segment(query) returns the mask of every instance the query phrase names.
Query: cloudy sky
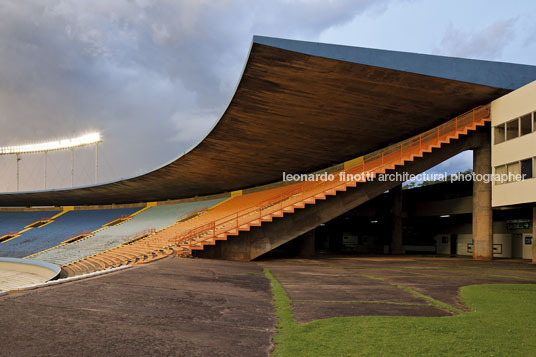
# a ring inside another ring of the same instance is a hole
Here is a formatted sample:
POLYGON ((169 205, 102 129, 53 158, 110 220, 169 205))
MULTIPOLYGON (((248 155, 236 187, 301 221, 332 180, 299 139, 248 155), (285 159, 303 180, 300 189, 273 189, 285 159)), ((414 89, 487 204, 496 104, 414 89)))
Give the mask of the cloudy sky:
MULTIPOLYGON (((246 58, 253 34, 367 47, 503 61, 536 65, 536 1, 528 1, 352 0, 311 1, 273 0, 260 1, 248 0, 177 0, 173 1, 125 0, 0 0, 0 146, 76 136, 95 129, 103 133, 104 139, 100 152, 100 181, 107 181, 136 175, 166 163, 187 150, 201 138, 219 117, 231 97, 246 58)), ((26 154, 20 163, 22 190, 43 188, 42 156, 26 154)), ((48 187, 69 186, 69 153, 49 154, 48 187)), ((90 184, 93 179, 93 151, 86 149, 76 153, 75 185, 90 184)), ((15 159, 3 156, 0 160, 0 191, 16 190, 15 159)), ((471 167, 469 153, 443 164, 440 170, 461 170, 471 167)))

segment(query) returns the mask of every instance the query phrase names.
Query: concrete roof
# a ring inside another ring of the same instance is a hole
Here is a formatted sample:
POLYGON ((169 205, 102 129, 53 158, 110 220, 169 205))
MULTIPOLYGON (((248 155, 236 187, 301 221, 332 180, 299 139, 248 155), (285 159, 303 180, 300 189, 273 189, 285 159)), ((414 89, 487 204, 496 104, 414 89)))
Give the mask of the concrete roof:
POLYGON ((261 185, 281 180, 283 173, 306 173, 343 162, 421 132, 479 105, 487 103, 536 79, 536 67, 532 66, 380 50, 261 37, 254 37, 248 60, 232 100, 216 125, 199 144, 181 157, 144 175, 109 183, 72 189, 0 194, 0 206, 63 205, 106 204, 165 200, 213 194, 261 185))

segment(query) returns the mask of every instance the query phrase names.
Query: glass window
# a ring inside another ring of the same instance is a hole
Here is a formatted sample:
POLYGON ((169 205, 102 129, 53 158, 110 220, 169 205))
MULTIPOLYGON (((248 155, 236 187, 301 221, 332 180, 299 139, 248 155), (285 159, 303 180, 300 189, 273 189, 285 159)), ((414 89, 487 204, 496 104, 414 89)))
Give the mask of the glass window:
POLYGON ((505 179, 507 173, 506 169, 506 165, 502 165, 495 168, 495 174, 500 176, 496 178, 495 184, 498 185, 504 183, 508 181, 505 179))
POLYGON ((504 123, 500 125, 499 125, 494 128, 494 143, 497 144, 501 143, 505 141, 505 125, 504 123))
POLYGON ((523 175, 523 179, 529 179, 533 177, 533 160, 531 157, 530 159, 522 160, 521 163, 521 174, 523 175))
POLYGON ((532 113, 533 119, 533 131, 536 132, 536 112, 534 112, 532 113))
POLYGON ((506 123, 507 138, 505 139, 510 140, 519 136, 519 120, 517 119, 515 119, 510 121, 506 123))
POLYGON ((522 136, 528 134, 532 132, 532 114, 530 113, 525 115, 520 118, 520 135, 522 136))
POLYGON ((508 177, 508 182, 516 182, 518 177, 518 174, 519 176, 521 172, 520 169, 520 164, 519 162, 515 162, 507 165, 508 177))

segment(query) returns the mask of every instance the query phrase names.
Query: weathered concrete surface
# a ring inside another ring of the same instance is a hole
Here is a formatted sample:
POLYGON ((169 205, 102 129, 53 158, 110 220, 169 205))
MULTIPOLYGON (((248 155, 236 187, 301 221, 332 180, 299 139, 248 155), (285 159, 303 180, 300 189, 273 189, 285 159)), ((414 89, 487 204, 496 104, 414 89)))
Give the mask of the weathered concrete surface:
MULTIPOLYGON (((472 229, 473 233, 473 258, 477 260, 491 260, 493 256, 492 229, 492 221, 493 213, 491 203, 491 195, 492 185, 491 181, 487 183, 482 180, 473 180, 473 225, 472 229)), ((476 175, 487 175, 491 174, 491 140, 489 135, 484 140, 481 146, 474 150, 473 161, 473 170, 476 175)))
POLYGON ((100 277, 38 290, 18 296, 0 297, 0 355, 15 356, 47 355, 62 356, 86 355, 93 356, 155 355, 182 356, 268 356, 275 323, 271 299, 270 285, 259 266, 251 263, 169 258, 155 263, 136 267, 120 272, 100 277))
POLYGON ((399 185, 390 190, 392 198, 391 219, 391 254, 395 255, 399 255, 404 254, 403 244, 402 239, 402 185, 399 185))
POLYGON ((411 294, 397 286, 409 288, 459 309, 466 309, 459 299, 459 289, 463 286, 475 284, 498 283, 536 283, 536 266, 520 261, 510 261, 497 260, 490 262, 475 261, 467 258, 371 257, 367 258, 333 256, 314 259, 279 259, 261 260, 257 263, 270 270, 274 276, 282 285, 290 297, 297 322, 304 323, 323 318, 366 315, 407 316, 442 316, 451 315, 449 311, 431 306, 426 300, 411 294))
MULTIPOLYGON (((402 184, 402 181, 383 181, 376 180, 361 184, 354 188, 350 188, 345 192, 340 192, 335 196, 329 196, 327 200, 317 202, 313 205, 308 205, 303 209, 299 209, 283 218, 276 218, 272 223, 263 223, 262 227, 254 227, 248 232, 241 232, 239 237, 231 237, 226 241, 218 241, 215 246, 205 246, 204 250, 194 252, 199 257, 246 261, 252 260, 269 251, 313 229, 322 223, 327 222, 381 194, 386 191, 402 184)), ((479 147, 484 143, 489 135, 489 126, 487 126, 444 147, 406 164, 395 171, 401 173, 418 174, 430 168, 463 151, 479 147)))

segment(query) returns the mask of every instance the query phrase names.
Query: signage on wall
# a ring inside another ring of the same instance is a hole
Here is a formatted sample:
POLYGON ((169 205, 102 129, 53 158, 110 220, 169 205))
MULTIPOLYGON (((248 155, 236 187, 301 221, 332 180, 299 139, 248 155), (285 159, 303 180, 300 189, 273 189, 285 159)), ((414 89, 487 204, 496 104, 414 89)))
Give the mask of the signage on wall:
POLYGON ((532 238, 534 237, 530 236, 525 236, 525 245, 531 245, 532 243, 532 238))
MULTIPOLYGON (((502 244, 492 244, 492 254, 496 254, 499 255, 503 254, 503 249, 502 244)), ((473 243, 467 243, 467 253, 473 253, 473 243)))
POLYGON ((514 230, 521 229, 523 230, 530 229, 530 220, 526 219, 519 219, 517 220, 508 220, 507 223, 507 229, 510 230, 514 230))
POLYGON ((354 235, 345 235, 347 234, 343 235, 343 246, 348 247, 357 247, 358 243, 358 237, 354 235))

